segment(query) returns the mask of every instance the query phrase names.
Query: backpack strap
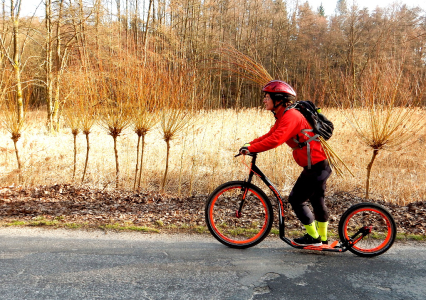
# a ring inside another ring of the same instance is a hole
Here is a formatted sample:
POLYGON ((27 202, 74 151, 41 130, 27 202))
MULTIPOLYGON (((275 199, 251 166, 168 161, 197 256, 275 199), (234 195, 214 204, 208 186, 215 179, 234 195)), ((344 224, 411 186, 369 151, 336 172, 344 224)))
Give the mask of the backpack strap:
POLYGON ((311 157, 310 142, 315 141, 320 142, 319 138, 318 140, 319 135, 317 134, 313 135, 315 136, 311 136, 306 132, 313 132, 313 129, 302 129, 300 133, 304 134, 309 139, 304 142, 300 142, 298 139, 298 135, 296 140, 296 138, 292 138, 294 139, 292 140, 298 144, 298 146, 297 148, 293 148, 293 150, 300 148, 300 149, 306 146, 307 146, 307 153, 308 165, 308 169, 311 169, 311 157))

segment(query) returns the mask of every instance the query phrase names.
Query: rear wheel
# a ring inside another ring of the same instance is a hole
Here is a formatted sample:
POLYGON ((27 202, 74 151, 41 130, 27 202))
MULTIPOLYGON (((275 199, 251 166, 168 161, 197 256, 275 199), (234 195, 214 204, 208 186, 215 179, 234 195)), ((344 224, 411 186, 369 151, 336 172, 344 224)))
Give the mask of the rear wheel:
POLYGON ((220 242, 230 247, 237 248, 245 248, 253 246, 262 241, 269 233, 271 229, 273 221, 273 215, 272 206, 268 198, 262 190, 255 186, 241 181, 235 181, 226 183, 218 187, 209 197, 206 204, 205 213, 205 217, 207 225, 212 235, 220 242), (240 207, 244 197, 244 203, 242 209, 240 207))
POLYGON ((342 216, 339 223, 339 236, 342 242, 347 244, 351 252, 360 256, 369 257, 380 255, 390 249, 396 237, 396 227, 394 219, 388 211, 383 207, 374 203, 361 203, 351 206, 342 216))

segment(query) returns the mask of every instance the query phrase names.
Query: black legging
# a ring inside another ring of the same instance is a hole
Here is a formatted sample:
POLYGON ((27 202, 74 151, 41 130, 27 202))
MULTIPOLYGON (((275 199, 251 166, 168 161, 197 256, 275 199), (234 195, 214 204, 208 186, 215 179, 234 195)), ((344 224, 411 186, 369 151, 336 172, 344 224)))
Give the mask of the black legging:
POLYGON ((292 207, 296 215, 302 224, 306 225, 310 224, 316 220, 320 222, 324 222, 328 221, 328 211, 324 199, 324 195, 326 186, 326 182, 332 171, 327 160, 325 160, 314 165, 309 169, 305 167, 296 182, 289 196, 288 200, 292 207), (308 201, 309 199, 314 211, 315 217, 307 205, 308 201))

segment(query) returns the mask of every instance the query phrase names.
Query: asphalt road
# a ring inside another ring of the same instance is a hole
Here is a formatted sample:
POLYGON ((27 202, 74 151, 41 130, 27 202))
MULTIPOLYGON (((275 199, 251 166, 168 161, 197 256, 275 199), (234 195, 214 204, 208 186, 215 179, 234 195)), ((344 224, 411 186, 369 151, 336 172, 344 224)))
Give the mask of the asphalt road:
POLYGON ((291 248, 276 238, 270 238, 252 249, 238 250, 225 247, 208 235, 170 235, 130 233, 112 233, 65 230, 51 230, 19 228, 0 228, 0 299, 146 299, 360 299, 426 299, 426 244, 397 244, 384 255, 374 258, 360 258, 348 252, 342 254, 336 253, 308 252, 291 248))

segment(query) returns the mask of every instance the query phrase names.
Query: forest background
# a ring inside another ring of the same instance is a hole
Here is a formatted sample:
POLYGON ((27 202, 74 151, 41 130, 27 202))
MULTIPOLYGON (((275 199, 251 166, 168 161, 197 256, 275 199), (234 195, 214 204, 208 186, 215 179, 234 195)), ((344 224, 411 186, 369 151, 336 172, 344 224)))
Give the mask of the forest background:
MULTIPOLYGON (((215 1, 179 0, 175 1, 133 0, 119 1, 47 0, 43 4, 44 16, 20 16, 20 0, 2 1, 0 80, 2 112, 1 159, 1 185, 28 187, 61 183, 83 184, 102 189, 112 188, 153 190, 189 196, 208 193, 221 182, 245 176, 244 166, 231 156, 242 144, 266 132, 273 123, 273 117, 262 111, 260 86, 242 64, 252 58, 263 66, 272 77, 287 81, 296 89, 299 100, 311 99, 335 122, 336 131, 330 143, 356 176, 333 177, 329 185, 329 193, 349 192, 364 196, 367 165, 372 162, 371 151, 394 150, 379 156, 371 184, 373 188, 370 197, 400 204, 424 201, 426 193, 425 129, 408 124, 409 119, 420 120, 424 114, 426 18, 425 10, 401 5, 391 5, 371 11, 337 0, 334 14, 326 15, 321 7, 313 10, 307 2, 290 7, 285 1, 233 0, 215 1), (393 138, 395 142, 381 145, 366 143, 359 131, 357 120, 372 121, 371 102, 378 111, 382 107, 410 108, 409 115, 400 115, 392 111, 399 132, 404 129, 404 139, 393 138), (238 53, 248 55, 236 64, 238 53), (360 114, 347 114, 353 110, 360 114)), ((260 157, 259 164, 284 193, 288 192, 300 172, 286 147, 280 147, 260 157)))

